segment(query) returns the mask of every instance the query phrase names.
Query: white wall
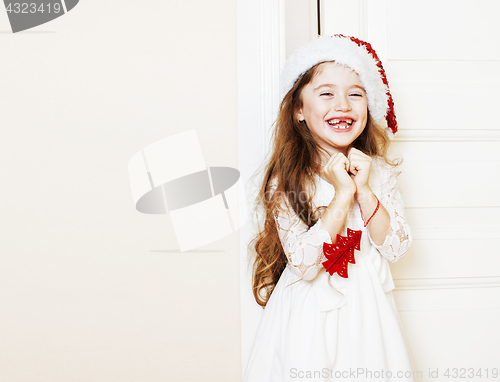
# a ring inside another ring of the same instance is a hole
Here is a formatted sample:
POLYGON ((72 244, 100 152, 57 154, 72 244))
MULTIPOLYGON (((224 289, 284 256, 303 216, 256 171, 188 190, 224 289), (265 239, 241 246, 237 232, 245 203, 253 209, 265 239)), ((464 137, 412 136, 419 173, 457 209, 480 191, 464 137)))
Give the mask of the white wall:
POLYGON ((0 11, 0 166, 1 170, 0 261, 0 381, 97 381, 237 381, 241 375, 240 339, 238 234, 189 253, 180 253, 169 217, 144 215, 134 210, 127 171, 128 158, 146 145, 195 127, 207 165, 237 167, 236 49, 236 3, 230 0, 145 2, 81 1, 65 16, 26 32, 12 35, 5 12, 0 11))

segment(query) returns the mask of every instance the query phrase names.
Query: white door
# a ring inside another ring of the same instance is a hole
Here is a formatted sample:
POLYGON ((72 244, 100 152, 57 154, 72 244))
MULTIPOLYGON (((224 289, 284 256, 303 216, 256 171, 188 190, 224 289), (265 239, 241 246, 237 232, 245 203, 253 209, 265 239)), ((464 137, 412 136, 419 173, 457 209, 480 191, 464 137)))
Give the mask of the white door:
POLYGON ((471 381, 497 380, 500 363, 498 348, 500 341, 500 262, 500 122, 498 114, 500 107, 500 24, 497 19, 500 12, 499 0, 402 0, 365 0, 353 1, 321 0, 320 5, 320 23, 323 36, 338 33, 355 36, 370 42, 380 57, 388 77, 400 130, 393 142, 393 151, 403 155, 404 160, 399 181, 414 239, 411 250, 401 262, 391 265, 396 286, 395 295, 414 360, 414 369, 421 372, 421 381, 440 381, 466 378, 471 381))

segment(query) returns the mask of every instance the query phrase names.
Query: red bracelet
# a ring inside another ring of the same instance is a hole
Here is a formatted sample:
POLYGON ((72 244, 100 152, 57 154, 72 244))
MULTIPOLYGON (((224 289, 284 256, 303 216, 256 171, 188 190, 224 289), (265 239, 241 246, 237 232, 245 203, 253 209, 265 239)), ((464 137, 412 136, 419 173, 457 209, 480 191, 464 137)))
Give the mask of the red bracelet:
POLYGON ((360 205, 360 211, 361 217, 364 223, 364 228, 365 226, 366 228, 370 221, 376 213, 378 210, 380 206, 380 202, 378 198, 376 196, 377 200, 377 205, 373 213, 367 221, 365 223, 361 209, 360 205))

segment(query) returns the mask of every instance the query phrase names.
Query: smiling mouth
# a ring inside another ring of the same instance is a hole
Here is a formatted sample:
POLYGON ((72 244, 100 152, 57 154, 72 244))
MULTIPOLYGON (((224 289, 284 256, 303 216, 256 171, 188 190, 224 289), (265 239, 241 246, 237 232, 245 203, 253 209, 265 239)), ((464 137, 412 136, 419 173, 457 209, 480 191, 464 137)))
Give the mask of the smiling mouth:
POLYGON ((335 128, 335 129, 342 130, 346 130, 350 128, 355 121, 353 119, 347 118, 344 118, 340 119, 331 119, 326 121, 328 125, 335 128))

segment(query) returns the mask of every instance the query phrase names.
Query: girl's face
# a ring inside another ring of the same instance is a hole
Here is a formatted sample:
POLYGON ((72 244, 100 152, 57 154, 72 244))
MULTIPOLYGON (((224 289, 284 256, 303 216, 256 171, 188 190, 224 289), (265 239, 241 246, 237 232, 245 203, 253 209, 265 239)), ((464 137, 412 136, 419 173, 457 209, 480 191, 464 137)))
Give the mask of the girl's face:
POLYGON ((296 116, 299 121, 305 120, 316 142, 330 154, 338 152, 346 153, 349 146, 362 132, 366 126, 368 115, 368 104, 366 94, 358 76, 353 70, 339 65, 334 62, 326 62, 319 65, 316 73, 311 82, 302 89, 300 96, 302 104, 298 111, 296 116))

